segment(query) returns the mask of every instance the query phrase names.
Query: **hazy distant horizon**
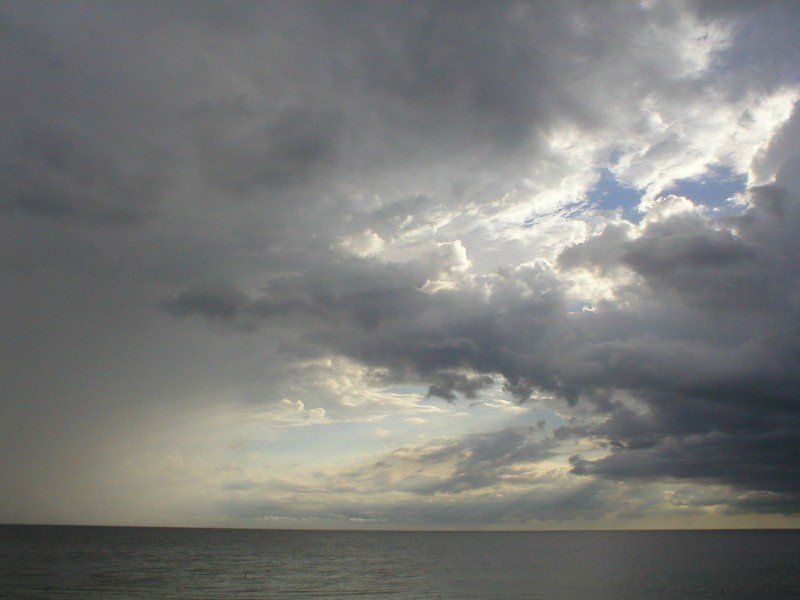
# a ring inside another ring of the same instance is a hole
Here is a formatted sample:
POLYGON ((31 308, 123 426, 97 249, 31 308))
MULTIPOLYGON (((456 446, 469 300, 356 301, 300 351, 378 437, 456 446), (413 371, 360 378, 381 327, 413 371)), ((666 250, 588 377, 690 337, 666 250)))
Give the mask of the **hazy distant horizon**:
POLYGON ((0 523, 0 527, 50 527, 77 528, 84 527, 88 528, 153 529, 180 529, 248 531, 303 532, 352 532, 401 533, 405 532, 426 533, 549 533, 571 532, 580 533, 605 532, 632 532, 639 531, 644 532, 695 531, 699 532, 728 531, 799 531, 800 527, 782 527, 772 526, 747 528, 743 527, 723 528, 719 527, 701 528, 693 527, 679 528, 646 528, 594 529, 590 528, 558 529, 499 529, 495 528, 473 529, 446 529, 358 528, 354 527, 345 529, 335 528, 317 528, 313 529, 298 527, 255 527, 182 525, 177 526, 140 524, 136 525, 116 524, 66 523, 0 523))

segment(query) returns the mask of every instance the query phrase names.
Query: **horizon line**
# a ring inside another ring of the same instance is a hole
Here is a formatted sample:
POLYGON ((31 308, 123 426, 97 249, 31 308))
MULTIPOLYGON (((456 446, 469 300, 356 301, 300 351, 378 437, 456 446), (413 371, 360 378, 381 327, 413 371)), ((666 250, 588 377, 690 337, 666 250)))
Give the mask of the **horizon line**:
POLYGON ((342 533, 346 532, 365 533, 581 533, 604 532, 663 532, 762 531, 800 531, 800 527, 705 527, 701 528, 693 527, 678 528, 672 527, 656 528, 608 528, 560 529, 554 528, 532 529, 483 529, 411 528, 407 529, 391 528, 313 528, 271 527, 206 526, 192 525, 143 525, 52 523, 3 523, 0 527, 85 527, 89 528, 150 529, 218 530, 247 531, 300 532, 321 532, 342 533))

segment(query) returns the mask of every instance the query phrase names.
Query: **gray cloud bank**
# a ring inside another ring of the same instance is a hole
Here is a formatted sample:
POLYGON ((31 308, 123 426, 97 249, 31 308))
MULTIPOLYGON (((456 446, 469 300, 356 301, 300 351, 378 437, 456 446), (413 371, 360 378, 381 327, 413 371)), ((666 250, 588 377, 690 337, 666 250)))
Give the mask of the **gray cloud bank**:
POLYGON ((432 394, 453 401, 456 391, 468 398, 498 374, 518 401, 525 402, 534 391, 559 397, 569 404, 585 402, 606 419, 596 426, 563 427, 557 435, 605 439, 614 450, 606 458, 590 461, 575 457, 574 472, 618 479, 698 479, 796 495, 798 478, 800 357, 798 243, 795 233, 800 225, 800 202, 779 183, 751 190, 751 206, 742 215, 718 220, 696 213, 682 213, 647 225, 636 239, 624 235, 630 223, 608 225, 600 234, 562 252, 559 262, 561 270, 590 269, 605 274, 625 269, 636 277, 617 292, 617 301, 598 304, 593 310, 570 314, 559 274, 546 266, 525 267, 481 281, 481 288, 427 294, 417 289, 425 277, 392 277, 393 265, 384 266, 339 294, 335 285, 348 281, 347 271, 277 283, 253 299, 233 290, 180 293, 167 307, 174 313, 258 325, 291 313, 307 323, 306 349, 316 346, 321 354, 332 351, 387 370, 390 381, 430 380, 432 394), (613 398, 622 389, 642 402, 646 411, 637 414, 613 398), (471 376, 453 375, 454 370, 483 374, 471 376))
MULTIPOLYGON (((101 447, 105 436, 153 409, 205 393, 281 398, 283 370, 296 361, 338 355, 375 369, 383 384, 423 384, 431 397, 451 402, 473 399, 497 380, 516 402, 545 402, 573 419, 548 435, 513 429, 462 438, 446 478, 407 480, 402 492, 416 496, 456 494, 508 481, 510 466, 549 458, 560 443, 583 440, 605 455, 573 455, 571 476, 581 486, 570 504, 522 492, 501 502, 470 499, 467 514, 599 515, 611 482, 693 481, 728 486, 738 494, 718 501, 731 509, 795 514, 800 508, 800 247, 799 112, 746 166, 757 180, 729 213, 662 197, 639 223, 589 207, 586 193, 604 168, 645 195, 714 166, 742 169, 735 134, 718 142, 701 124, 724 108, 737 118, 740 135, 756 130, 759 102, 797 84, 800 16, 794 3, 652 3, 434 3, 52 4, 19 2, 0 8, 0 96, 4 107, 0 139, 3 312, 7 321, 2 375, 8 408, 2 445, 8 520, 26 512, 25 499, 46 494, 48 477, 63 477, 56 455, 101 447), (522 228, 532 215, 556 214, 569 204, 588 225, 585 235, 522 228), (605 297, 581 298, 574 284, 583 274, 607 286, 605 297), (573 176, 579 179, 553 207, 539 197, 573 176), (689 171, 676 168, 699 153, 692 134, 712 149, 689 171), (664 133, 664 121, 682 119, 695 105, 700 116, 664 133), (540 248, 557 248, 547 260, 535 252, 540 248)), ((421 468, 445 458, 425 453, 412 457, 421 468)), ((383 467, 368 470, 374 485, 383 467)))

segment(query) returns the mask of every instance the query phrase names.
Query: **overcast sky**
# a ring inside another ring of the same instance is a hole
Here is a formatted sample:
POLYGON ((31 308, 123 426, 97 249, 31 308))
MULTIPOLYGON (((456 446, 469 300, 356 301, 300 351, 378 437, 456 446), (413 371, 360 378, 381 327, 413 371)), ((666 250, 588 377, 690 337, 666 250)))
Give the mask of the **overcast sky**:
POLYGON ((0 337, 0 522, 268 527, 461 528, 746 527, 800 525, 800 108, 800 6, 799 2, 587 2, 312 2, 223 3, 3 2, 0 6, 0 337))

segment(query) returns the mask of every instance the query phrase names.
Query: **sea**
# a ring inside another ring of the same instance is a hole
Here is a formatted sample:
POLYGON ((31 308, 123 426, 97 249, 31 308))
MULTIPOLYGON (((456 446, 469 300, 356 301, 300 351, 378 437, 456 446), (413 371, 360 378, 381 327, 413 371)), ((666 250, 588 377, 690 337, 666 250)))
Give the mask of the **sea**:
POLYGON ((260 530, 0 525, 0 598, 139 599, 280 599, 284 598, 509 599, 800 599, 800 530, 477 532, 404 532, 260 530))

